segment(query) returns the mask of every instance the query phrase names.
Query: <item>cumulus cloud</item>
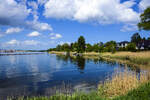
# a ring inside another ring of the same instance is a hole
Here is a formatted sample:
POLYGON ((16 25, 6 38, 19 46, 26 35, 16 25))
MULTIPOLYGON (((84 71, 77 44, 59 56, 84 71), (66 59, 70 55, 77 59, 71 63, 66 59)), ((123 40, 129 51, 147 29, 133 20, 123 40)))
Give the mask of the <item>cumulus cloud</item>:
POLYGON ((8 28, 5 33, 8 34, 17 33, 22 31, 22 29, 18 27, 14 28, 8 28))
POLYGON ((32 7, 33 9, 37 10, 38 9, 38 5, 35 1, 31 1, 27 3, 29 4, 28 5, 32 7))
POLYGON ((57 33, 51 33, 50 35, 50 39, 57 39, 62 38, 62 35, 57 33))
POLYGON ((96 22, 100 24, 109 24, 117 22, 124 22, 128 23, 135 22, 139 21, 139 13, 138 13, 131 8, 132 6, 136 4, 133 0, 131 1, 126 1, 122 3, 120 3, 120 0, 61 0, 61 3, 60 0, 49 0, 49 1, 45 3, 45 10, 44 14, 47 18, 51 18, 66 19, 76 20, 80 22, 85 22, 92 21, 96 22))
POLYGON ((47 30, 52 31, 53 30, 51 26, 47 23, 43 23, 36 21, 27 21, 26 26, 28 28, 41 31, 46 31, 47 30))
POLYGON ((26 19, 30 12, 30 9, 27 9, 26 5, 22 3, 18 3, 14 0, 0 0, 0 24, 3 25, 16 25, 14 26, 19 25, 21 25, 22 24, 22 20, 23 21, 26 19))
POLYGON ((20 43, 18 40, 14 39, 11 40, 7 42, 6 41, 6 45, 19 45, 20 43))
POLYGON ((147 9, 145 8, 150 7, 150 0, 141 0, 141 2, 139 4, 139 8, 142 10, 147 9))
POLYGON ((26 4, 26 0, 25 2, 21 1, 17 2, 14 0, 0 0, 0 25, 6 25, 16 27, 22 27, 34 30, 44 31, 47 30, 52 30, 52 28, 48 23, 40 22, 38 20, 38 14, 37 10, 38 8, 38 4, 36 2, 32 1, 33 2, 28 2, 28 5, 32 8, 28 8, 26 4), (27 19, 30 14, 33 16, 33 20, 27 20, 27 19))
POLYGON ((36 31, 34 31, 30 33, 26 36, 32 37, 36 37, 40 35, 40 33, 36 31))

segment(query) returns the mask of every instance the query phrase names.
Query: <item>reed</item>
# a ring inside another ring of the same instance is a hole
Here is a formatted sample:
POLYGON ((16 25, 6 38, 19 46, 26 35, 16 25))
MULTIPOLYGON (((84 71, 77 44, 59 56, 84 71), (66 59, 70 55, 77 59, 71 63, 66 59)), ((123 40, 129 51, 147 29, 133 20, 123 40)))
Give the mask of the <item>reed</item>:
POLYGON ((144 66, 149 67, 150 65, 150 51, 144 51, 142 52, 118 52, 114 54, 110 53, 103 53, 102 52, 101 57, 108 59, 106 58, 117 60, 115 61, 120 61, 125 63, 130 64, 137 66, 137 65, 140 66, 144 66))
POLYGON ((112 77, 112 79, 107 79, 104 83, 99 85, 98 87, 98 91, 101 96, 112 97, 121 96, 119 95, 124 95, 130 91, 138 87, 144 83, 148 82, 149 78, 147 74, 145 73, 140 72, 138 76, 136 72, 133 72, 125 70, 124 72, 119 72, 117 71, 112 77))

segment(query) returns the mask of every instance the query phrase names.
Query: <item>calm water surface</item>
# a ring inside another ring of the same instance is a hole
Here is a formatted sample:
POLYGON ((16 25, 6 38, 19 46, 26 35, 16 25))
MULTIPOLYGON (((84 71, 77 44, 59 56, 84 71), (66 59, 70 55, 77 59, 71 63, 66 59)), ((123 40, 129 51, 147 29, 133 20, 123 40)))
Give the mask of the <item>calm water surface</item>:
MULTIPOLYGON (((90 60, 82 58, 76 58, 78 59, 62 56, 57 56, 53 54, 44 53, 40 54, 15 55, 1 55, 0 58, 0 98, 4 98, 8 96, 19 96, 23 95, 28 96, 50 95, 56 92, 56 90, 63 91, 64 86, 65 87, 69 88, 70 92, 77 89, 83 91, 87 91, 91 90, 96 89, 98 83, 101 81, 103 82, 107 77, 108 79, 108 75, 111 75, 118 69, 123 71, 125 69, 124 65, 120 65, 116 63, 107 62, 100 60, 90 60)), ((138 68, 137 73, 140 71, 138 68)), ((131 70, 130 68, 127 69, 131 70)))

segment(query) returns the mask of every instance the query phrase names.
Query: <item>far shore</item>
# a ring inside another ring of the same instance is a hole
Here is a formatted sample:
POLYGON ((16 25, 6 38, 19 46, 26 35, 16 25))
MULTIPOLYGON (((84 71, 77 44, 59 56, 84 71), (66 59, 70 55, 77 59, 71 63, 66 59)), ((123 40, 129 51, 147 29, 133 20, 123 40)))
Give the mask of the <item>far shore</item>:
MULTIPOLYGON (((117 61, 119 63, 124 64, 128 64, 134 67, 139 66, 137 67, 145 68, 149 68, 150 66, 150 51, 133 52, 131 52, 125 51, 127 52, 118 52, 114 53, 108 52, 99 53, 95 52, 88 52, 82 53, 82 54, 84 58, 93 59, 103 58, 104 60, 113 61, 117 61)), ((48 53, 59 55, 63 55, 66 53, 64 52, 52 51, 48 53)), ((77 53, 75 52, 70 52, 70 56, 73 56, 74 53, 77 53)))

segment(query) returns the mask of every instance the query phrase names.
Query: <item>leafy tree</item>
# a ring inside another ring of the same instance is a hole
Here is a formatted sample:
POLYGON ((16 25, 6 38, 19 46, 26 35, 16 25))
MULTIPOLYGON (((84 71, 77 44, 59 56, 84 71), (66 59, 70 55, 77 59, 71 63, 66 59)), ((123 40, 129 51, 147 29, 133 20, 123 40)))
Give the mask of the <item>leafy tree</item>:
POLYGON ((61 49, 61 45, 57 45, 56 47, 56 51, 61 51, 62 47, 61 49))
POLYGON ((137 33, 133 34, 131 38, 131 42, 132 42, 136 44, 142 40, 140 35, 138 34, 140 33, 137 33))
POLYGON ((141 20, 139 24, 138 22, 138 26, 140 30, 150 30, 150 7, 149 7, 144 11, 145 12, 140 15, 141 20))
POLYGON ((144 40, 145 42, 146 38, 144 36, 142 40, 144 40))
POLYGON ((78 43, 76 41, 75 43, 71 43, 71 51, 77 51, 78 45, 78 43))
POLYGON ((135 52, 136 51, 136 47, 135 43, 129 43, 126 48, 129 52, 130 51, 135 52))
POLYGON ((86 46, 85 42, 85 38, 82 36, 81 35, 78 39, 78 45, 77 52, 79 53, 83 53, 85 50, 85 44, 86 46))
POLYGON ((93 48, 91 44, 87 43, 89 44, 86 44, 86 52, 92 52, 93 48))
POLYGON ((99 46, 100 48, 99 44, 94 44, 93 47, 93 51, 95 52, 99 52, 99 46))
POLYGON ((70 51, 70 47, 68 43, 64 43, 62 46, 62 51, 70 51))
POLYGON ((110 41, 106 43, 105 42, 105 46, 104 51, 107 52, 115 52, 116 48, 116 44, 117 45, 115 41, 110 41))
POLYGON ((147 40, 150 40, 150 38, 149 36, 147 40))

